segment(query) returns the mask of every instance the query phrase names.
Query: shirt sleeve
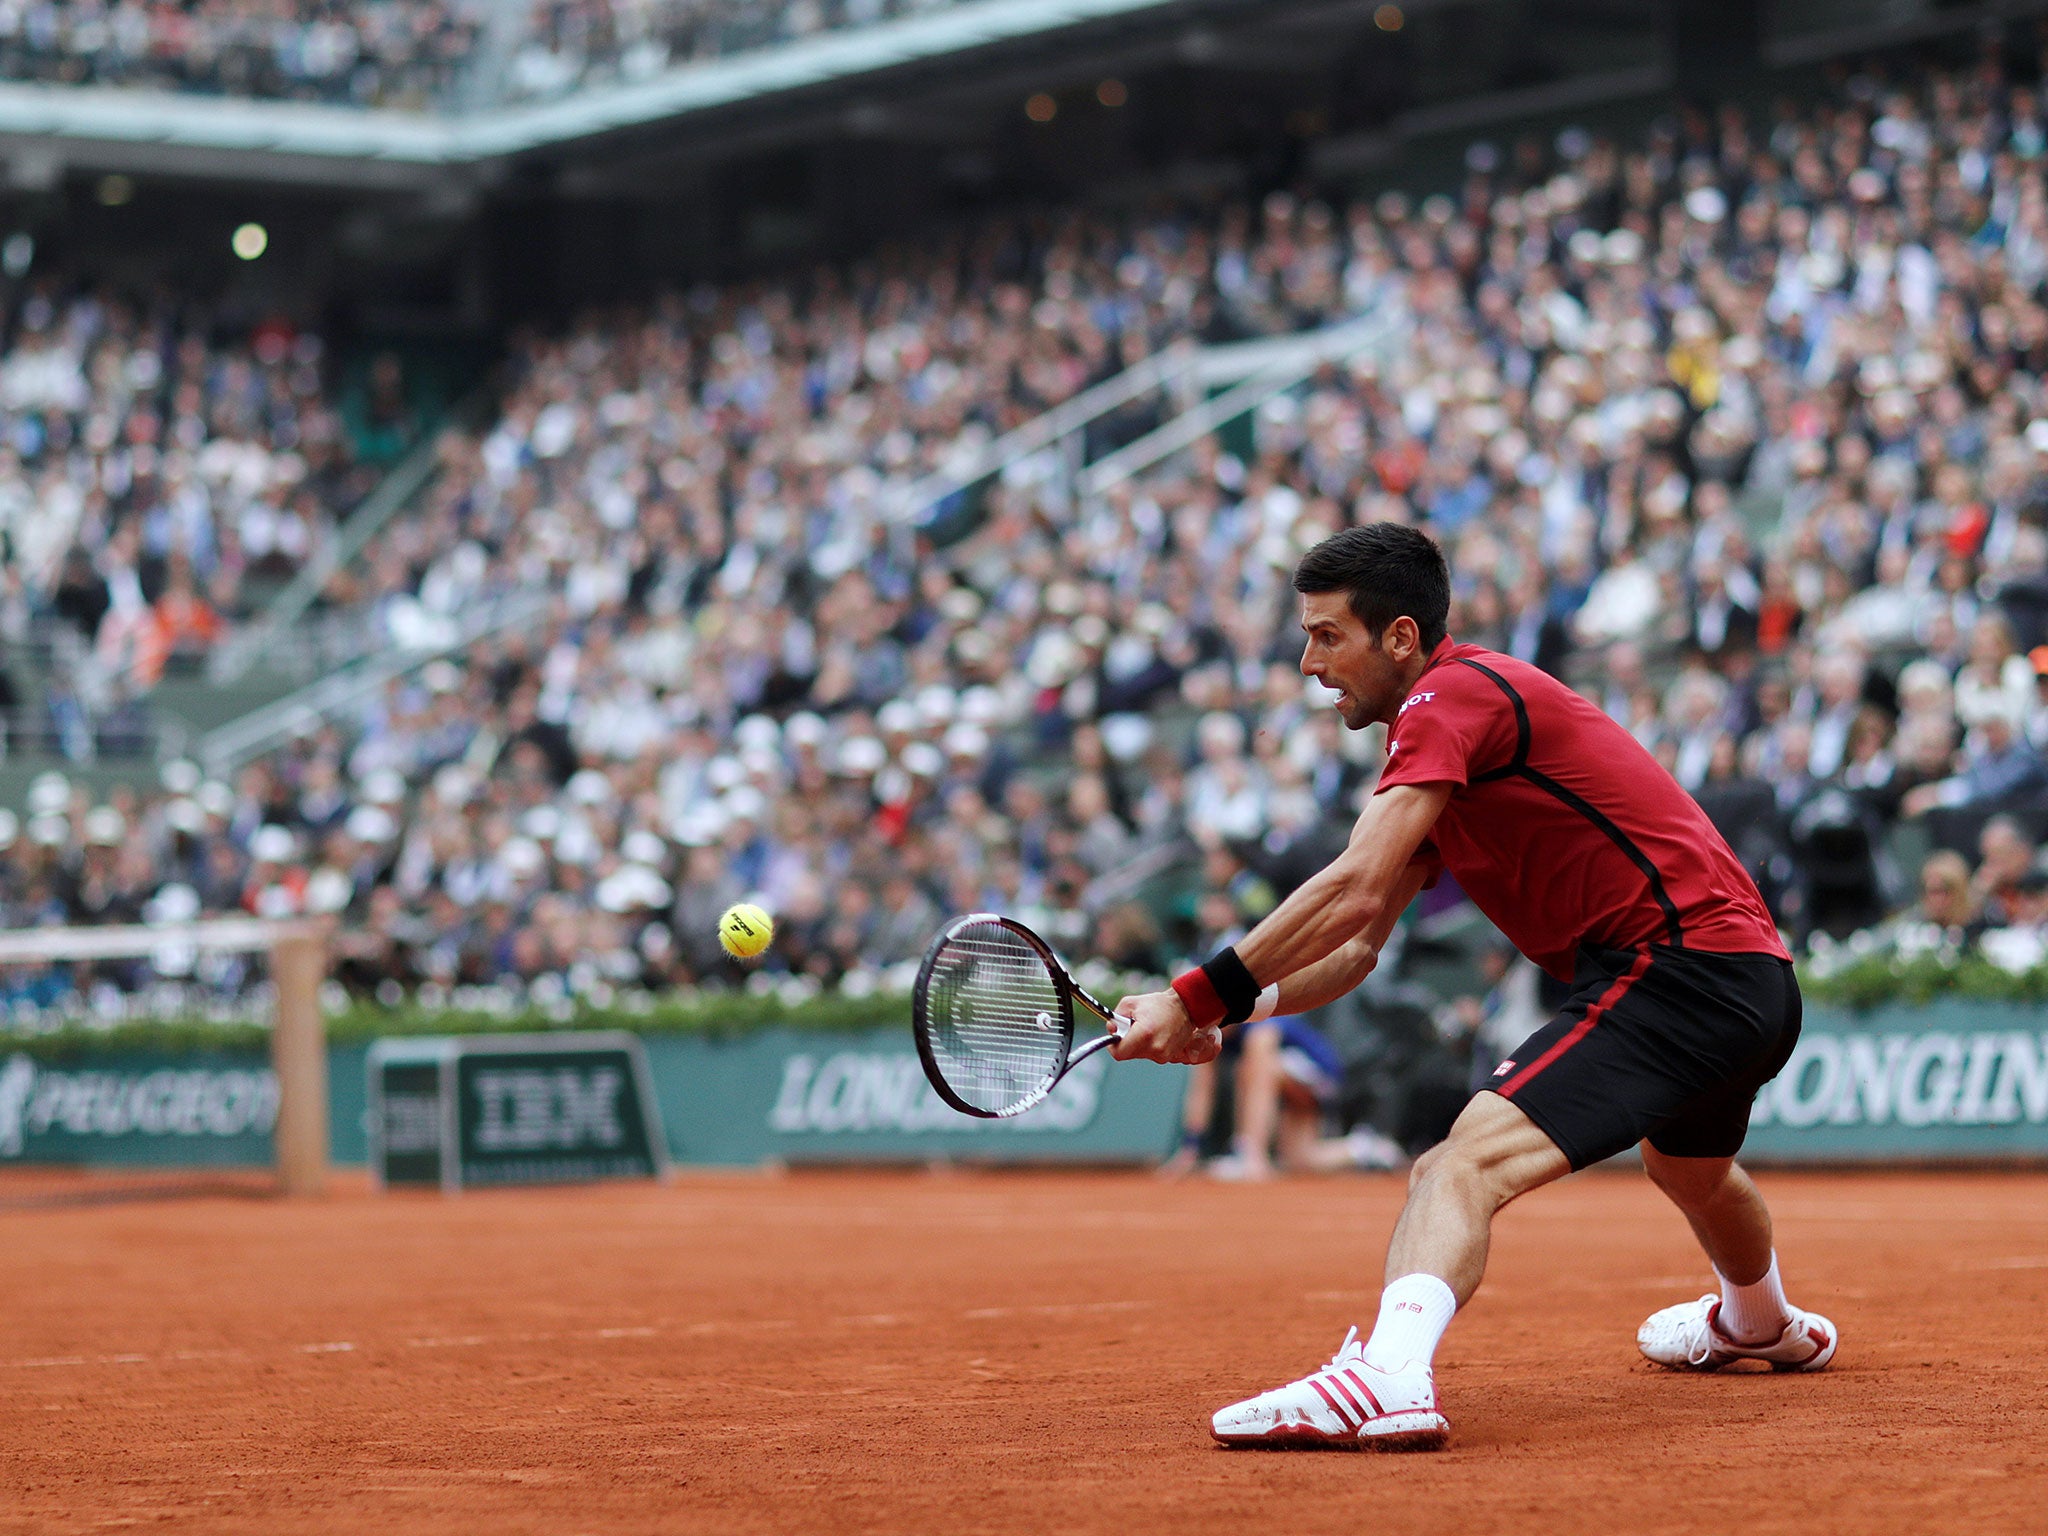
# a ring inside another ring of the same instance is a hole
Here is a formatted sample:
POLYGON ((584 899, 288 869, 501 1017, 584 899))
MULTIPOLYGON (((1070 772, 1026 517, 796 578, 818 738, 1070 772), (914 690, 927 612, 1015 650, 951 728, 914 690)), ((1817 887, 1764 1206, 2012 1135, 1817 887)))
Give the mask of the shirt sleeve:
POLYGON ((1511 705, 1499 689, 1484 677, 1475 676, 1468 682, 1462 674, 1471 669, 1442 667, 1435 670, 1450 673, 1432 688, 1418 689, 1404 704, 1390 735, 1387 762, 1374 793, 1399 785, 1437 783, 1465 786, 1476 775, 1507 764, 1514 753, 1515 731, 1511 705))

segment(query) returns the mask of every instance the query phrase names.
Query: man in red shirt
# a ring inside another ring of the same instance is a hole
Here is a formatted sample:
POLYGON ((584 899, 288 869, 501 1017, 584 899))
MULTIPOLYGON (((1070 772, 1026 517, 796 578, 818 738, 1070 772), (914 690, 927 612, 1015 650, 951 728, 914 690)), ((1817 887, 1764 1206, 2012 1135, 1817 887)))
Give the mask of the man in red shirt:
POLYGON ((1304 555, 1295 576, 1307 638, 1301 670, 1339 692, 1336 707, 1348 728, 1389 725, 1387 767, 1344 852, 1249 933, 1162 992, 1126 998, 1117 1057, 1196 1063, 1214 1058, 1225 1025, 1320 1007, 1360 983, 1413 896, 1445 869, 1519 949, 1573 989, 1557 1015, 1512 1053, 1438 1146, 1418 1159, 1389 1250, 1378 1323, 1361 1345, 1355 1328, 1322 1370, 1216 1413, 1212 1433, 1228 1445, 1437 1448, 1447 1436, 1430 1365, 1443 1329, 1481 1282, 1493 1214, 1517 1196, 1639 1143, 1648 1174, 1684 1213, 1721 1279, 1721 1293, 1657 1312, 1638 1330, 1641 1352, 1661 1366, 1710 1370, 1746 1358, 1788 1371, 1822 1369, 1837 1349, 1834 1324, 1787 1303, 1779 1278, 1768 1208, 1736 1161, 1755 1092, 1784 1066, 1799 1036, 1800 1000, 1790 961, 1754 884, 1695 803, 1624 729, 1557 681, 1523 662, 1448 638, 1449 579, 1438 546, 1415 529, 1384 523, 1338 533, 1304 555))

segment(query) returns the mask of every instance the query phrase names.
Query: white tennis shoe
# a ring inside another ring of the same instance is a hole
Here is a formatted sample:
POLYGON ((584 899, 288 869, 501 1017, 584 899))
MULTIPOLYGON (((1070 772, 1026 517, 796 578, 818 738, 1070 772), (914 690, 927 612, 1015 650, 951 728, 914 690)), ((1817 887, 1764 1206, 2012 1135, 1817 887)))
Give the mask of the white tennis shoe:
POLYGON ((1217 1411, 1211 1424, 1215 1439, 1225 1445, 1282 1448, 1328 1447, 1347 1449, 1425 1450, 1441 1448, 1450 1429, 1439 1409, 1432 1373, 1426 1365, 1414 1364, 1394 1373, 1368 1365, 1354 1326, 1333 1358, 1315 1374, 1217 1411))
POLYGON ((1637 1340, 1642 1354, 1653 1363, 1674 1370, 1713 1371, 1740 1360, 1763 1360, 1778 1372, 1806 1372, 1822 1370, 1833 1358, 1839 1342, 1838 1329, 1828 1318, 1790 1307, 1790 1320, 1776 1339, 1759 1345, 1742 1344, 1726 1336, 1718 1326, 1721 1298, 1710 1294, 1694 1301, 1666 1308, 1651 1315, 1640 1327, 1637 1340))

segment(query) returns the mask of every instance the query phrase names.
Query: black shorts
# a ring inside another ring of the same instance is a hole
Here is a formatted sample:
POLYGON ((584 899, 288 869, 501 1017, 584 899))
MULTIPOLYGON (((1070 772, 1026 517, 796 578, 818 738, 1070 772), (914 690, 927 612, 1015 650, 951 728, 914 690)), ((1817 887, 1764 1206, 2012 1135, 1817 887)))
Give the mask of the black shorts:
POLYGON ((1663 1155, 1682 1157, 1732 1157, 1744 1142, 1753 1097, 1787 1062, 1800 1034, 1801 1001, 1791 962, 1765 954, 1723 954, 1655 945, 1640 951, 1612 951, 1582 946, 1571 993, 1555 1018, 1529 1037, 1497 1068, 1489 1088, 1516 1105, 1565 1153, 1576 1171, 1646 1140, 1663 1155))

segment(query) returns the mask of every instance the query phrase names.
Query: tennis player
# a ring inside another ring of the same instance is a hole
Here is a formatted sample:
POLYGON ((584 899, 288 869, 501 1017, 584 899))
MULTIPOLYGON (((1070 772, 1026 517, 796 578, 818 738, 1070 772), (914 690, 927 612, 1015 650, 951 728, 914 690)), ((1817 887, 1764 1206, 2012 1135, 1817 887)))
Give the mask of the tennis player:
POLYGON ((1436 543, 1417 530, 1381 523, 1338 533, 1306 553, 1295 574, 1307 639, 1300 669, 1334 690, 1346 726, 1389 725, 1387 766, 1344 851, 1245 936, 1160 992, 1125 998, 1117 1058, 1200 1063, 1218 1054, 1221 1026, 1319 1007, 1359 984, 1411 898, 1445 869, 1522 952, 1572 987, 1563 1008, 1504 1060, 1440 1145, 1418 1159, 1389 1249, 1378 1321, 1362 1344, 1355 1327, 1322 1370, 1215 1413, 1212 1433, 1226 1445, 1436 1448, 1448 1437, 1431 1367, 1443 1331, 1483 1278, 1492 1215, 1518 1196, 1640 1143, 1647 1173, 1684 1214, 1720 1278, 1720 1292, 1651 1315, 1637 1334, 1642 1354, 1663 1367, 1709 1371, 1745 1359, 1796 1372, 1826 1367, 1838 1346, 1834 1324, 1785 1300, 1765 1202, 1736 1162, 1755 1092, 1785 1065, 1800 1032, 1800 999, 1789 958, 1753 882, 1694 802, 1623 728, 1537 668, 1448 637, 1448 573, 1436 543))

